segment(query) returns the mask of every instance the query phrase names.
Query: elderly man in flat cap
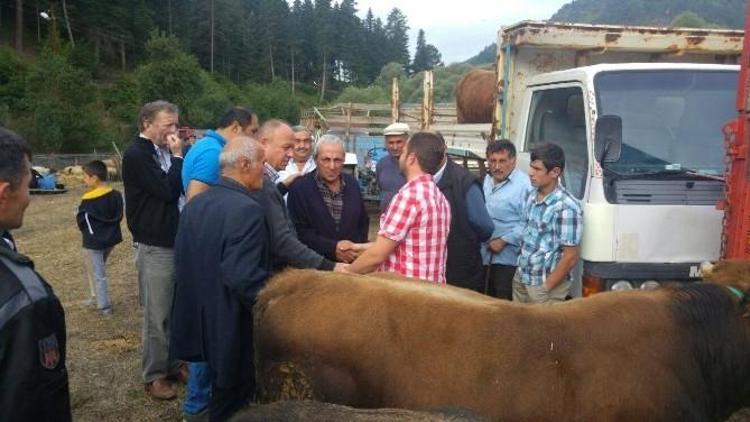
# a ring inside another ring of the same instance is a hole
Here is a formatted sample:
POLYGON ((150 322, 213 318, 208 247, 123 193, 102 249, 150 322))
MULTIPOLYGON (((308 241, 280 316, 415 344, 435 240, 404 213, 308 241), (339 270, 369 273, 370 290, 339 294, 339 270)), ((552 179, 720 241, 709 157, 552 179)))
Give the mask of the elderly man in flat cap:
POLYGON ((376 173, 377 181, 380 192, 380 210, 382 214, 386 211, 391 200, 398 191, 406 182, 406 181, 399 168, 399 158, 403 150, 409 135, 409 126, 405 123, 399 123, 398 122, 390 125, 384 129, 385 141, 385 146, 389 154, 378 161, 376 169, 376 173))

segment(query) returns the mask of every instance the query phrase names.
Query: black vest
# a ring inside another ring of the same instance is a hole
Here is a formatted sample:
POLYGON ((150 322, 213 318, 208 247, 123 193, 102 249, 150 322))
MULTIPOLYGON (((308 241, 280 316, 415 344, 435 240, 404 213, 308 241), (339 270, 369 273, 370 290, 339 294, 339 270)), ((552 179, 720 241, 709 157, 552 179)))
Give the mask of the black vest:
POLYGON ((450 231, 447 242, 447 254, 446 277, 447 283, 456 286, 473 290, 482 293, 484 289, 484 274, 480 249, 480 242, 477 235, 470 225, 466 211, 466 193, 474 183, 481 189, 481 185, 478 179, 467 170, 449 159, 447 163, 442 177, 437 185, 448 201, 451 209, 451 218, 450 231))

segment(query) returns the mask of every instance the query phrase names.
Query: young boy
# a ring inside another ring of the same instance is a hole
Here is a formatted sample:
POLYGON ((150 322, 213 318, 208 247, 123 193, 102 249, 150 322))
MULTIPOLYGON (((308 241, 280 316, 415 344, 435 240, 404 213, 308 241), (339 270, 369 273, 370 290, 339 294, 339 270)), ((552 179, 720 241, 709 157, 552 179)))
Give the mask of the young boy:
POLYGON ((113 247, 122 241, 120 223, 123 217, 123 200, 120 192, 106 185, 107 173, 106 165, 101 161, 96 160, 90 162, 83 166, 84 176, 84 182, 89 189, 83 196, 77 215, 77 224, 82 233, 85 262, 90 285, 94 284, 92 278, 95 282, 95 292, 97 308, 101 314, 109 316, 112 312, 112 308, 108 295, 108 283, 105 270, 105 263, 113 247))

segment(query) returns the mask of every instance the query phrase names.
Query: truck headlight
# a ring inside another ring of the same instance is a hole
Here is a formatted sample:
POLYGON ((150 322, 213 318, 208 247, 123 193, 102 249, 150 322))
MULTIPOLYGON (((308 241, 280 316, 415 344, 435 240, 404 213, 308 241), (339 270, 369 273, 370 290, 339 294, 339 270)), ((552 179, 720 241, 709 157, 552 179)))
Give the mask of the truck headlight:
POLYGON ((633 286, 631 282, 625 280, 621 280, 612 284, 611 289, 613 291, 619 291, 632 290, 633 286))

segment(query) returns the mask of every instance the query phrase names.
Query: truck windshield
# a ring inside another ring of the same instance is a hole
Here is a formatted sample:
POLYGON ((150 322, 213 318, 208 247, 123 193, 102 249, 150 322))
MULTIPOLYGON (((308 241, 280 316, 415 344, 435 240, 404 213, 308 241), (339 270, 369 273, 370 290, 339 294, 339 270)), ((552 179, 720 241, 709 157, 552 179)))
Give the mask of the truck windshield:
POLYGON ((617 115, 622 119, 623 135, 622 153, 618 162, 606 164, 605 168, 620 175, 657 174, 661 172, 689 172, 710 175, 723 175, 725 170, 722 125, 736 116, 735 103, 738 76, 736 71, 678 70, 656 71, 601 72, 595 79, 599 115, 617 115))

